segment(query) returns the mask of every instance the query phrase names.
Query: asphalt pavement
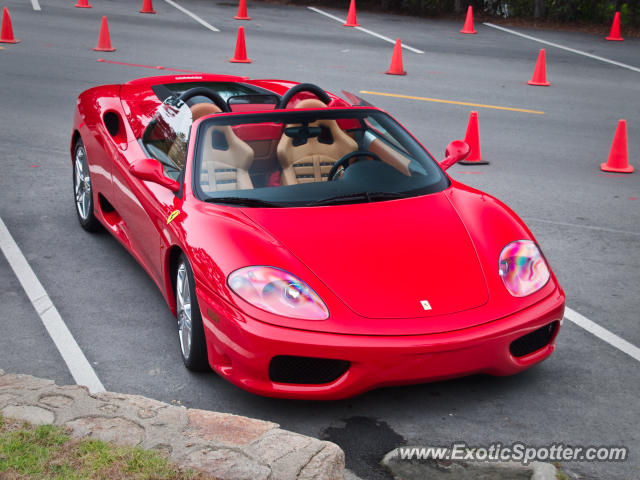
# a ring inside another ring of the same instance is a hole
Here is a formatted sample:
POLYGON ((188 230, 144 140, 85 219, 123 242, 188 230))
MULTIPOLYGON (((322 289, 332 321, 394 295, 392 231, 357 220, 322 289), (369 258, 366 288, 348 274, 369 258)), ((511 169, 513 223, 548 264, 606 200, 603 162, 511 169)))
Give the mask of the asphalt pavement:
MULTIPOLYGON (((640 368, 636 360, 569 321, 565 321, 553 357, 529 371, 505 379, 480 376, 416 386, 380 389, 350 400, 322 403, 267 399, 244 392, 211 373, 193 374, 182 366, 174 320, 155 285, 133 258, 108 234, 89 235, 79 227, 74 211, 69 150, 71 119, 78 93, 92 86, 173 72, 158 67, 313 82, 333 92, 351 91, 393 114, 439 159, 449 141, 464 137, 470 110, 478 110, 482 153, 489 166, 452 166, 452 177, 496 196, 512 207, 530 226, 566 292, 568 306, 636 346, 640 343, 640 72, 542 44, 476 23, 477 35, 459 35, 461 23, 360 12, 357 19, 363 27, 426 52, 403 51, 406 76, 387 76, 392 44, 302 7, 249 2, 250 22, 235 22, 236 3, 184 0, 177 2, 220 30, 215 34, 163 0, 153 2, 157 15, 138 14, 141 4, 127 0, 93 0, 91 9, 73 9, 73 1, 39 0, 41 11, 35 11, 31 0, 4 0, 12 15, 14 33, 22 42, 0 49, 0 215, 107 390, 144 395, 166 402, 178 400, 188 407, 228 412, 278 422, 286 429, 334 441, 346 449, 347 467, 366 480, 389 478, 377 463, 387 451, 404 444, 446 445, 459 440, 475 445, 521 441, 529 444, 624 445, 631 449, 628 462, 575 463, 567 466, 585 478, 640 479, 640 368), (627 119, 629 157, 637 172, 630 175, 607 175, 598 168, 606 160, 619 118, 627 119), (549 87, 528 86, 539 50, 546 50, 549 87), (94 52, 101 15, 107 15, 115 53, 94 52), (239 24, 244 26, 250 64, 230 64, 239 24), (539 114, 370 94, 360 90, 545 112, 539 114), (99 58, 149 67, 96 62, 99 58)), ((4 257, 0 255, 0 369, 50 378, 63 385, 74 381, 4 257)), ((640 39, 610 42, 591 34, 515 29, 527 35, 640 68, 640 39)), ((344 18, 347 11, 325 10, 344 18)))

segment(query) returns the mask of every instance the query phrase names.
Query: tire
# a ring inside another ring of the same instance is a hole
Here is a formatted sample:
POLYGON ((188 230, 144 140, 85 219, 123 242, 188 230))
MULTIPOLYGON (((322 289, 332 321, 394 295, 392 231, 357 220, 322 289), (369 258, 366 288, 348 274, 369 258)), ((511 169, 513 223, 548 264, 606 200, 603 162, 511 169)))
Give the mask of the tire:
POLYGON ((101 225, 94 214, 94 209, 93 194, 86 152, 82 140, 79 138, 75 145, 74 151, 73 172, 73 182, 75 210, 80 224, 86 231, 95 232, 101 230, 101 225))
POLYGON ((208 359, 202 319, 195 292, 195 283, 192 270, 188 261, 185 256, 181 253, 175 275, 175 292, 178 329, 178 337, 184 364, 191 371, 205 371, 210 369, 208 359))

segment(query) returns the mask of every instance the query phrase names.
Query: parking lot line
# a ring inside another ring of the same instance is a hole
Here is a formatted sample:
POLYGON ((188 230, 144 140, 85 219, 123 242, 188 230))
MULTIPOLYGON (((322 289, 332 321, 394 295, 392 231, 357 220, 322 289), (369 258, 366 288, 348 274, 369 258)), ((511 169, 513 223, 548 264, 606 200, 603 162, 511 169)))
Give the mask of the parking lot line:
POLYGON ((38 0, 31 0, 32 5, 33 9, 33 10, 37 11, 41 11, 41 8, 39 4, 38 0))
POLYGON ((551 42, 531 36, 506 28, 485 22, 484 25, 508 33, 543 44, 567 51, 577 54, 603 62, 611 64, 637 72, 640 72, 640 68, 612 60, 582 51, 551 42))
POLYGON ((0 247, 15 274, 66 364, 71 374, 78 385, 86 385, 92 393, 105 391, 104 387, 52 302, 49 296, 35 274, 1 218, 0 219, 0 247))
POLYGON ((220 30, 210 24, 195 14, 178 4, 172 0, 165 0, 165 2, 184 13, 189 16, 202 25, 208 29, 214 32, 220 32, 220 30))
MULTIPOLYGON (((395 40, 362 27, 351 27, 380 39, 388 42, 395 45, 395 40)), ((345 23, 346 19, 342 19, 318 8, 309 6, 307 8, 315 12, 337 21, 341 23, 345 23)), ((416 48, 407 45, 402 42, 402 47, 408 50, 418 54, 424 54, 425 52, 416 48)))
POLYGON ((526 222, 537 222, 570 227, 586 229, 605 232, 632 235, 640 236, 640 232, 636 232, 628 230, 624 230, 601 227, 589 225, 583 225, 574 223, 549 220, 537 218, 528 217, 526 222))
POLYGON ((179 69, 169 67, 148 65, 142 64, 123 62, 108 60, 100 58, 96 60, 96 61, 101 63, 133 67, 144 68, 158 70, 162 70, 173 71, 181 73, 195 74, 200 75, 206 74, 206 72, 194 71, 193 70, 179 69))
POLYGON ((415 100, 449 104, 468 106, 479 108, 484 108, 525 113, 540 115, 542 115, 546 112, 533 110, 510 107, 505 107, 492 105, 480 104, 458 101, 440 99, 425 97, 413 96, 398 94, 361 90, 360 93, 374 95, 391 97, 415 100))
POLYGON ((609 344, 640 362, 640 349, 634 345, 585 317, 584 316, 568 307, 565 307, 565 317, 577 325, 609 344))

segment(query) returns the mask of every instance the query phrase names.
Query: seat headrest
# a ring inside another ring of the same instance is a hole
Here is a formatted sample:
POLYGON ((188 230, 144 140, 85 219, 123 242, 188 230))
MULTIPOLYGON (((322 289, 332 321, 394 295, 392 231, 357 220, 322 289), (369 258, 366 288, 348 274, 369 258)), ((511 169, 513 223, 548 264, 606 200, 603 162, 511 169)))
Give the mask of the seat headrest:
POLYGON ((192 114, 192 120, 195 121, 203 116, 217 113, 221 113, 222 111, 218 106, 212 103, 198 103, 191 106, 190 105, 190 109, 192 114))
POLYGON ((296 104, 294 108, 299 109, 307 109, 326 108, 326 106, 321 100, 317 99, 313 99, 309 98, 310 99, 304 99, 300 101, 296 104))

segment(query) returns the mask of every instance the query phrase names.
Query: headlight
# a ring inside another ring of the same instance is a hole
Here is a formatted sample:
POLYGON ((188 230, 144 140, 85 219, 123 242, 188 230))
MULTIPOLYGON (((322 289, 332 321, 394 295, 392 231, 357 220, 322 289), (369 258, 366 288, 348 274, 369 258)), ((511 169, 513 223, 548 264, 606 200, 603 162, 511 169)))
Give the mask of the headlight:
POLYGON ((274 267, 264 266, 249 266, 237 270, 230 274, 227 281, 230 288, 244 300, 256 307, 282 316, 310 320, 325 320, 330 316, 327 307, 317 294, 304 282, 288 272, 274 267))
POLYGON ((532 294, 542 288, 548 281, 550 277, 550 273, 547 264, 540 251, 534 242, 530 240, 517 240, 507 245, 502 251, 500 255, 499 266, 499 273, 506 288, 513 296, 522 297, 532 294))

